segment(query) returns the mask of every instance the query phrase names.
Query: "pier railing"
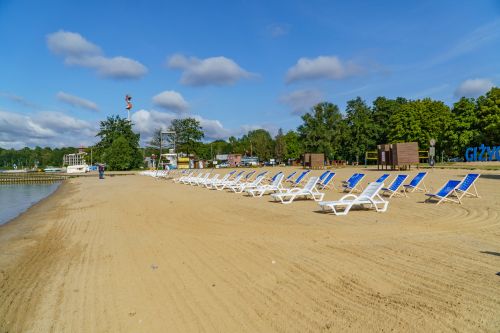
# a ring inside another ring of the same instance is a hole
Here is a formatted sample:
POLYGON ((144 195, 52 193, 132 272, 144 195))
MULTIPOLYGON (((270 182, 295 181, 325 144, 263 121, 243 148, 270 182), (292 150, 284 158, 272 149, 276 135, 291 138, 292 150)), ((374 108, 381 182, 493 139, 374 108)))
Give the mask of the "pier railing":
POLYGON ((0 184, 27 184, 46 183, 55 182, 64 180, 69 177, 65 175, 54 174, 34 173, 0 173, 0 184))

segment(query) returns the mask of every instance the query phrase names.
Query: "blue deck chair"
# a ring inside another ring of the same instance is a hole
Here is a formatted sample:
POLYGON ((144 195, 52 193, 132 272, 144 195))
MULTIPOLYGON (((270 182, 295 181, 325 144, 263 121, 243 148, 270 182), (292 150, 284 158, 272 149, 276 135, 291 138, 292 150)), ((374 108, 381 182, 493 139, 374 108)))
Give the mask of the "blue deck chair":
POLYGON ((319 182, 320 182, 331 172, 327 170, 328 171, 323 172, 319 177, 319 182))
POLYGON ((312 170, 305 170, 293 181, 292 186, 292 187, 296 187, 300 185, 301 183, 305 178, 305 176, 312 170))
POLYGON ((428 192, 428 191, 423 181, 427 174, 427 172, 420 172, 413 178, 409 184, 402 185, 405 192, 412 192, 417 191, 428 192), (423 186, 423 188, 419 187, 421 182, 423 186))
POLYGON ((407 197, 406 193, 404 190, 401 194, 400 189, 400 188, 405 180, 407 179, 408 175, 404 174, 399 174, 394 180, 387 188, 382 188, 382 194, 385 195, 389 195, 389 198, 392 198, 394 196, 401 196, 407 197))
POLYGON ((341 189, 345 192, 346 191, 349 193, 353 193, 351 192, 357 191, 361 192, 362 188, 360 184, 361 180, 365 177, 365 174, 360 173, 356 173, 347 180, 343 185, 343 189, 341 189))
POLYGON ((384 174, 381 176, 376 180, 374 181, 377 182, 382 183, 391 175, 389 174, 384 174))
POLYGON ((292 177, 298 172, 296 171, 293 172, 284 179, 284 182, 293 182, 292 177))
POLYGON ((335 187, 332 181, 336 173, 328 171, 330 172, 317 184, 317 185, 319 189, 328 189, 332 188, 335 189, 335 187))
POLYGON ((475 185, 476 180, 480 177, 480 174, 467 174, 460 184, 459 184, 455 190, 457 195, 459 199, 461 199, 466 196, 480 198, 475 185))
POLYGON ((429 202, 433 199, 438 200, 437 204, 439 204, 444 201, 448 201, 462 204, 456 192, 456 188, 461 182, 462 181, 454 180, 449 180, 438 192, 434 194, 428 193, 424 194, 430 198, 426 198, 426 202, 429 202), (457 198, 456 200, 450 197, 454 193, 457 198))
POLYGON ((347 184, 353 180, 353 179, 357 177, 358 173, 353 173, 355 174, 351 175, 351 177, 346 180, 342 181, 343 184, 347 184))

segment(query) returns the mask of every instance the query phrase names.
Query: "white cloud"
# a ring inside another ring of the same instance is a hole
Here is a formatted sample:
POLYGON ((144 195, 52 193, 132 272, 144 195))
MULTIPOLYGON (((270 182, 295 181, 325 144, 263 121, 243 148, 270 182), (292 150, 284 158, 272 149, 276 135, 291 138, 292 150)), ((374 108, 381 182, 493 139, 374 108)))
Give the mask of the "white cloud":
POLYGON ((18 104, 28 108, 35 109, 40 109, 42 108, 38 105, 32 102, 21 96, 5 92, 0 92, 0 97, 3 97, 18 104))
POLYGON ((88 145, 94 143, 97 130, 96 126, 86 121, 81 120, 56 112, 41 112, 37 113, 32 116, 6 111, 0 111, 0 145, 4 148, 13 148, 18 149, 26 146, 33 147, 37 145, 54 147, 88 145))
POLYGON ((315 90, 298 90, 285 95, 280 97, 280 102, 291 107, 292 109, 292 114, 301 115, 307 112, 315 105, 323 100, 323 95, 321 91, 315 90))
POLYGON ((53 53, 61 55, 64 57, 65 64, 95 69, 100 76, 108 78, 121 79, 135 79, 144 76, 147 72, 147 68, 139 62, 135 60, 121 56, 113 57, 105 57, 99 47, 85 39, 84 37, 77 33, 62 31, 63 30, 47 35, 47 46, 53 53))
POLYGON ((94 111, 99 111, 97 104, 89 100, 60 91, 56 94, 57 99, 70 105, 76 107, 78 107, 94 111))
POLYGON ((96 45, 88 41, 79 34, 77 33, 62 31, 62 30, 55 33, 49 34, 47 37, 47 44, 49 48, 52 52, 56 54, 60 54, 64 56, 74 56, 79 57, 85 55, 96 55, 101 54, 101 49, 96 45))
POLYGON ((218 139, 227 139, 231 135, 231 131, 225 128, 219 120, 214 120, 206 119, 200 116, 194 116, 195 119, 199 121, 203 129, 205 135, 205 139, 209 140, 218 139))
MULTIPOLYGON (((182 116, 176 114, 151 110, 146 110, 142 109, 132 114, 132 121, 134 125, 134 129, 141 134, 141 140, 145 143, 151 139, 155 129, 161 128, 162 129, 167 129, 171 124, 172 120, 183 118, 182 116)), ((205 140, 225 139, 232 135, 232 131, 225 128, 219 120, 206 119, 198 115, 192 115, 193 118, 199 121, 205 135, 205 140)))
POLYGON ((153 97, 153 103, 156 105, 169 110, 180 113, 187 111, 189 107, 189 105, 185 100, 181 94, 175 91, 169 90, 171 91, 164 91, 153 97))
POLYGON ((342 62, 337 56, 320 56, 314 59, 306 58, 300 58, 295 65, 288 70, 286 76, 286 82, 289 83, 300 80, 319 79, 332 79, 337 80, 361 74, 362 70, 361 66, 358 65, 352 61, 342 62))
POLYGON ((187 85, 194 86, 217 85, 231 85, 238 81, 238 80, 251 77, 255 75, 243 69, 235 62, 231 59, 222 56, 203 59, 198 59, 194 57, 187 58, 183 55, 177 54, 170 57, 167 62, 167 67, 174 69, 179 69, 183 71, 181 78, 181 83, 187 85))
POLYGON ((484 78, 478 78, 476 79, 469 79, 464 81, 460 85, 455 91, 454 95, 458 98, 463 97, 477 97, 484 94, 491 89, 494 85, 492 81, 488 79, 484 78))
POLYGON ((271 37, 276 38, 283 36, 288 34, 291 28, 292 27, 288 24, 280 24, 274 23, 276 24, 271 24, 267 27, 267 31, 271 37))

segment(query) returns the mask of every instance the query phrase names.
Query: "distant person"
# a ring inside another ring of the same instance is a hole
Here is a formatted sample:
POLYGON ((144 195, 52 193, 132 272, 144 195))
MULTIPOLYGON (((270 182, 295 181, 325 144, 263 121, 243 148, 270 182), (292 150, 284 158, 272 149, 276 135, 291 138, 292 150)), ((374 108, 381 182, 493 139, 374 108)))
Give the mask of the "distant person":
POLYGON ((99 164, 98 168, 99 174, 99 179, 104 179, 104 170, 105 168, 103 164, 99 164))

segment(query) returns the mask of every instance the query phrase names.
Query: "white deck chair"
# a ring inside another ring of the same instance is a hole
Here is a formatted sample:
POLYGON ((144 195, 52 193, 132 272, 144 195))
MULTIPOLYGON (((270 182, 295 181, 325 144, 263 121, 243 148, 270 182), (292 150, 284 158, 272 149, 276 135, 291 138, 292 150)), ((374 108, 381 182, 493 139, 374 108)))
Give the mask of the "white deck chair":
POLYGON ((189 172, 178 178, 173 179, 174 182, 177 183, 181 183, 190 177, 194 176, 194 172, 189 172))
POLYGON ((261 197, 267 192, 279 192, 281 193, 284 189, 282 185, 284 175, 285 174, 281 173, 277 175, 276 176, 274 180, 271 184, 261 185, 257 187, 249 189, 246 189, 246 192, 254 197, 259 196, 257 197, 261 197))
POLYGON ((182 181, 180 182, 184 184, 188 184, 192 181, 202 176, 203 172, 202 174, 201 172, 196 175, 193 172, 193 175, 187 178, 182 181))
POLYGON ((195 180, 190 183, 192 185, 200 185, 200 184, 208 179, 210 175, 210 173, 206 173, 206 174, 199 178, 195 180))
POLYGON ((322 200, 325 194, 320 192, 316 189, 316 185, 320 179, 317 177, 311 177, 303 188, 295 188, 289 189, 280 193, 275 193, 271 195, 276 202, 278 199, 284 204, 288 204, 292 202, 295 198, 300 197, 312 197, 313 200, 318 201, 322 200), (288 201, 284 199, 289 198, 288 201))
POLYGON ((379 193, 385 184, 374 182, 368 185, 362 193, 358 196, 354 194, 348 194, 344 196, 339 200, 335 201, 323 201, 319 203, 320 207, 324 210, 331 209, 335 215, 347 215, 350 210, 353 206, 361 206, 368 205, 373 208, 378 212, 386 212, 389 202, 385 200, 381 197, 379 193), (341 207, 345 207, 341 212, 337 209, 341 207))
POLYGON ((218 182, 214 184, 215 189, 220 191, 230 186, 234 186, 235 185, 240 184, 241 181, 243 177, 243 175, 241 172, 235 179, 231 180, 227 180, 223 182, 218 182))
POLYGON ((201 186, 207 186, 207 184, 212 183, 217 180, 219 179, 220 175, 221 174, 216 173, 212 178, 208 178, 204 181, 199 183, 198 185, 201 186))
POLYGON ((205 185, 206 188, 210 189, 214 189, 215 187, 215 185, 223 183, 229 179, 232 175, 233 173, 231 172, 229 173, 228 173, 221 178, 219 179, 215 179, 212 181, 207 182, 205 185))
POLYGON ((247 189, 255 188, 259 186, 262 181, 264 180, 265 176, 266 175, 259 175, 254 181, 247 183, 242 183, 230 186, 229 187, 230 189, 236 193, 241 193, 247 189))

